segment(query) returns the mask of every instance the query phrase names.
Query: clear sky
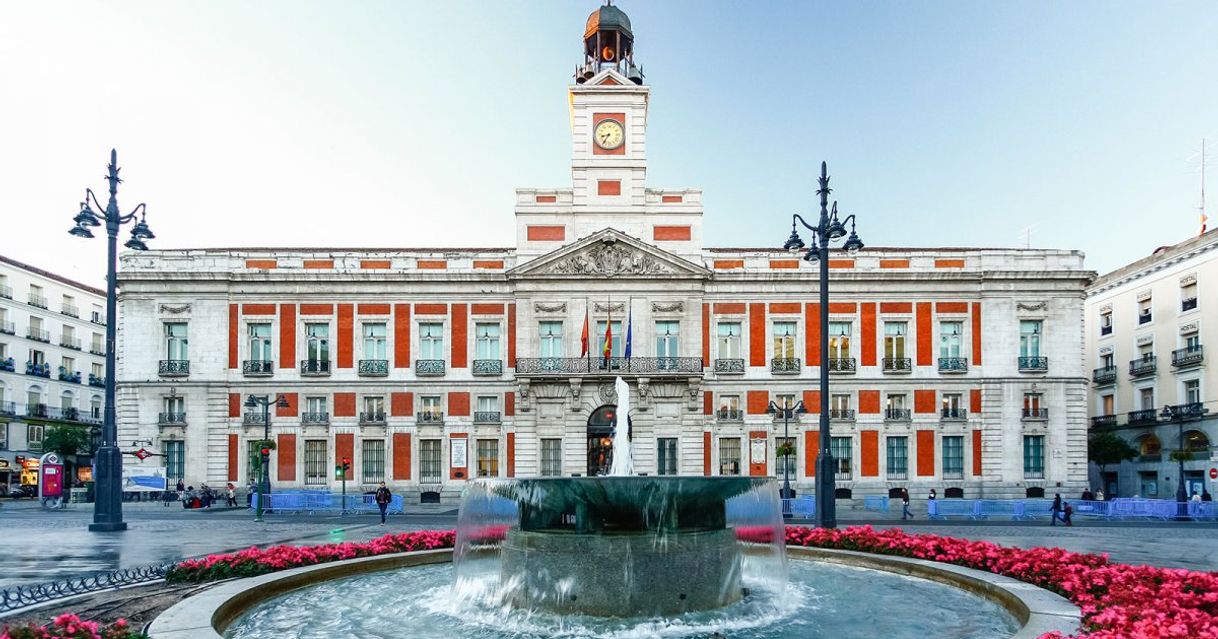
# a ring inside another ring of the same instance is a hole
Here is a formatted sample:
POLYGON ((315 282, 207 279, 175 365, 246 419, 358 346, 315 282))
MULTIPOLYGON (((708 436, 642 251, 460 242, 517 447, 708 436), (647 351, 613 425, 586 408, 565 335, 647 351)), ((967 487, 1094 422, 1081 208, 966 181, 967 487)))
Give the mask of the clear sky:
MULTIPOLYGON (((580 57, 583 23, 599 1, 362 2, 129 0, 121 2, 2 2, 0 10, 0 253, 100 285, 105 244, 66 235, 86 185, 100 190, 110 147, 119 149, 124 207, 147 201, 155 248, 219 246, 507 246, 513 241, 513 188, 569 185, 570 143, 565 88, 580 57)), ((859 214, 861 238, 871 246, 1023 246, 1022 229, 1032 225, 1031 246, 1084 249, 1092 269, 1108 270, 1197 233, 1201 137, 1209 137, 1212 157, 1218 157, 1218 11, 1213 2, 743 2, 618 0, 633 21, 637 54, 653 90, 649 130, 649 182, 654 186, 703 188, 707 246, 778 246, 786 239, 791 212, 814 212, 815 173, 827 159, 842 212, 859 214)))

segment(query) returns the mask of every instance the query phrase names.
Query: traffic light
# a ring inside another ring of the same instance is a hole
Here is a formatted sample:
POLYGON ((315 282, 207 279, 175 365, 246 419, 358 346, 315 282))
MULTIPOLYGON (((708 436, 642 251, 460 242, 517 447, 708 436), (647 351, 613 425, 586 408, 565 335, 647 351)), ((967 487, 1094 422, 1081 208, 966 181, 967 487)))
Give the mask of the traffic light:
POLYGON ((344 457, 341 464, 342 470, 344 474, 351 470, 351 466, 350 459, 344 457))
POLYGON ((342 464, 335 464, 335 479, 343 479, 345 476, 342 464))

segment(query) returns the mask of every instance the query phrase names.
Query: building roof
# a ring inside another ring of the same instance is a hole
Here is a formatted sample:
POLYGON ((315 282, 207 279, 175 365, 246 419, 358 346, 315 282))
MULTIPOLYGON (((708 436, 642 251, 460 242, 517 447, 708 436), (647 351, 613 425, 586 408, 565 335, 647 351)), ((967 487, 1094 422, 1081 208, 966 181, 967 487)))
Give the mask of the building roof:
POLYGON ((1094 289, 1103 288, 1116 282, 1133 276, 1139 272, 1159 263, 1174 260, 1187 253, 1210 244, 1218 244, 1218 228, 1170 246, 1156 248, 1151 255, 1141 258, 1098 277, 1089 288, 1094 289))
POLYGON ((627 15, 620 9, 610 4, 606 4, 590 14, 587 20, 584 38, 586 38, 599 31, 617 30, 627 36, 632 38, 631 24, 627 15))
POLYGON ((105 297, 106 293, 102 290, 91 286, 86 285, 71 279, 24 263, 7 257, 0 254, 0 262, 2 262, 31 273, 41 276, 101 297, 105 297))

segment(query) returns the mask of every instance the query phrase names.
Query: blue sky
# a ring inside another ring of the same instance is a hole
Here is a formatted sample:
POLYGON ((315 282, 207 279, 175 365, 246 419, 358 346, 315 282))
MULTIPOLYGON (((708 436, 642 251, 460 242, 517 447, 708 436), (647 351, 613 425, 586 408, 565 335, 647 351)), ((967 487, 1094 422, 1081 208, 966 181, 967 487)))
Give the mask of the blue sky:
MULTIPOLYGON (((502 246, 511 243, 513 188, 568 185, 570 146, 565 89, 579 56, 583 21, 599 2, 216 2, 4 3, 0 8, 0 209, 4 211, 0 253, 96 283, 104 265, 102 242, 83 243, 65 234, 85 185, 99 190, 110 146, 119 148, 125 206, 147 201, 158 248, 205 246, 502 246)), ((1218 157, 1218 15, 1212 2, 1043 2, 707 2, 619 0, 635 25, 636 51, 653 91, 649 131, 649 182, 658 187, 703 187, 707 246, 777 246, 786 238, 791 212, 815 212, 814 178, 821 160, 828 160, 841 211, 859 214, 861 237, 871 246, 1022 246, 1021 229, 1032 225, 1031 246, 1084 249, 1090 267, 1103 272, 1197 233, 1200 139, 1209 137, 1212 157, 1218 157)))

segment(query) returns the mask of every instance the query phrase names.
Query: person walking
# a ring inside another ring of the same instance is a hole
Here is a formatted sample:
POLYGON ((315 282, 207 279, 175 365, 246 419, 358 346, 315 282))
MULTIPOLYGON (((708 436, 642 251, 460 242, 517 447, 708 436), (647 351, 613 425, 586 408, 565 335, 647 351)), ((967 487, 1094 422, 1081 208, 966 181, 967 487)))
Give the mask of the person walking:
POLYGON ((236 507, 237 505, 235 486, 231 481, 226 484, 226 506, 231 507, 236 507))
POLYGON ((1206 488, 1204 488, 1200 499, 1204 502, 1212 502, 1212 496, 1206 488))
POLYGON ((386 486, 385 482, 382 481, 375 494, 375 501, 379 509, 381 521, 380 525, 385 525, 387 509, 392 499, 392 495, 390 491, 386 486))
POLYGON ((1102 489, 1100 489, 1096 492, 1095 496, 1095 500, 1098 501, 1105 501, 1105 498, 1104 493, 1102 489))
POLYGON ((1059 493, 1055 493, 1055 497, 1050 509, 1051 513, 1051 520, 1050 525, 1054 527, 1059 519, 1065 520, 1062 516, 1062 500, 1059 493))
POLYGON ((1067 502, 1063 502, 1063 520, 1066 526, 1072 526, 1072 517, 1073 509, 1071 505, 1067 502))
POLYGON ((909 491, 905 488, 901 488, 902 512, 902 520, 908 519, 912 520, 914 517, 909 508, 910 502, 909 491))

